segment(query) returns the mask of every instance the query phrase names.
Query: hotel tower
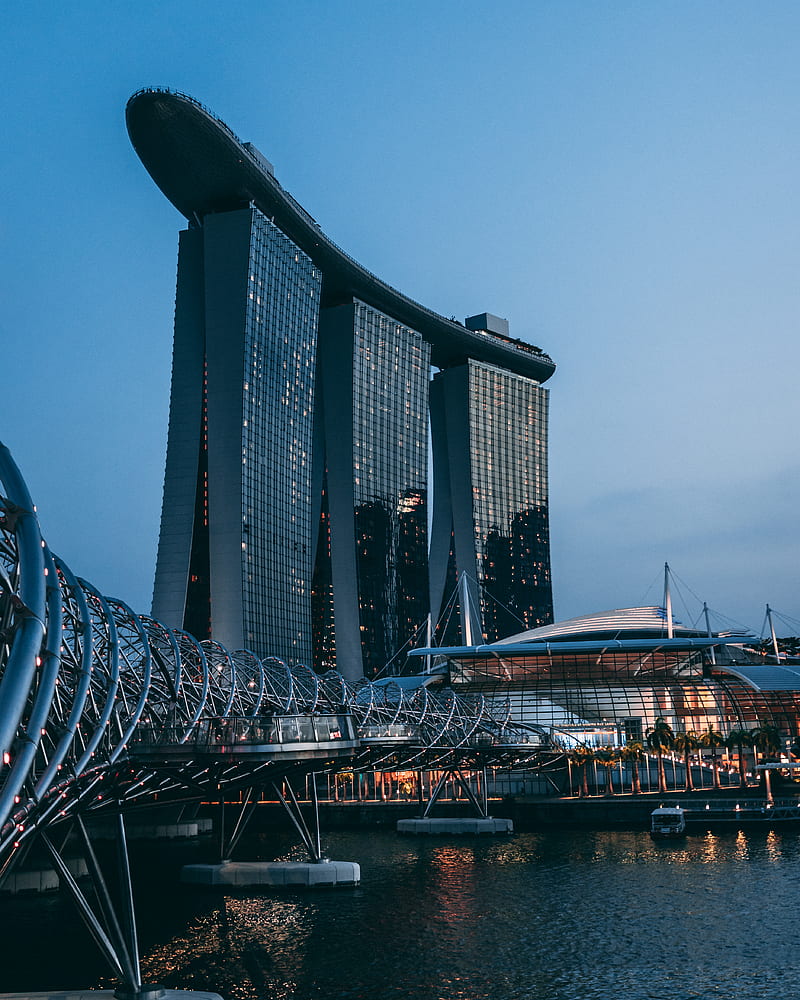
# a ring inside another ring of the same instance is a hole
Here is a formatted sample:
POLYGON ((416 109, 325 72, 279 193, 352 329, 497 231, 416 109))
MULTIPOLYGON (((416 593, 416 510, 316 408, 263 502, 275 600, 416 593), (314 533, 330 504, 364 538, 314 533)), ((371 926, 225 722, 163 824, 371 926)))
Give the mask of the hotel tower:
POLYGON ((125 111, 131 141, 152 178, 188 223, 179 240, 171 396, 163 506, 153 600, 153 617, 205 639, 325 670, 334 666, 352 681, 400 664, 403 647, 423 641, 429 615, 440 635, 479 643, 552 621, 548 526, 546 382, 556 367, 542 350, 509 336, 507 323, 487 313, 458 324, 426 309, 371 274, 328 239, 313 218, 279 185, 269 161, 191 97, 166 90, 147 89, 132 96, 125 111))

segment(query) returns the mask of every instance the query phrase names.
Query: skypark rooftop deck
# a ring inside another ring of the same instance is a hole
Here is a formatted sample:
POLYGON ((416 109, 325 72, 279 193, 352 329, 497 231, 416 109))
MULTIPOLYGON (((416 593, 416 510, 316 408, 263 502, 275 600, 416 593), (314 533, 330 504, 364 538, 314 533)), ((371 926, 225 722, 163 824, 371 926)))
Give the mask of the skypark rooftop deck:
POLYGON ((530 344, 487 331, 473 331, 422 306, 369 272, 325 235, 319 225, 279 183, 266 160, 253 147, 240 141, 228 126, 191 97, 165 89, 152 88, 139 91, 130 98, 125 112, 128 130, 134 148, 160 190, 189 221, 198 224, 206 214, 235 210, 253 203, 310 257, 323 274, 323 305, 332 306, 358 298, 419 332, 432 345, 432 364, 445 368, 473 358, 543 382, 553 374, 556 365, 548 355, 530 344))

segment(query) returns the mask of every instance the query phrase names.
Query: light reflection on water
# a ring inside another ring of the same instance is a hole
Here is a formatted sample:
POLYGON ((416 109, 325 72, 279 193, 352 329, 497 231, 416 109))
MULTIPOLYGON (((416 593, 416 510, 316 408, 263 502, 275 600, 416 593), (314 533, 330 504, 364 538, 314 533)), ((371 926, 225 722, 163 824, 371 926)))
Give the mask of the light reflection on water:
POLYGON ((179 974, 188 987, 203 989, 211 981, 223 980, 230 983, 227 994, 230 998, 257 998, 263 995, 280 998, 296 996, 295 975, 303 968, 310 929, 310 913, 294 897, 266 896, 251 897, 219 896, 217 908, 192 921, 184 933, 175 936, 153 947, 146 953, 143 970, 148 981, 170 982, 179 974), (273 957, 266 966, 264 961, 268 954, 273 957), (269 950, 264 948, 264 941, 269 941, 269 950))
MULTIPOLYGON (((545 834, 519 834, 510 839, 408 840, 384 831, 330 835, 326 845, 329 856, 361 863, 363 880, 359 888, 305 892, 225 895, 176 885, 175 862, 192 848, 169 847, 170 863, 137 888, 144 978, 177 988, 215 990, 231 1000, 363 1000, 386 997, 402 1000, 568 1000, 800 996, 797 961, 783 942, 797 940, 800 929, 796 900, 800 886, 800 835, 793 833, 704 834, 661 844, 640 833, 562 831, 545 834)), ((14 931, 0 942, 0 969, 18 968, 23 941, 36 940, 38 960, 3 990, 108 985, 86 936, 53 900, 1 904, 4 923, 14 931), (72 950, 81 956, 67 981, 51 978, 64 972, 64 964, 49 970, 40 943, 73 935, 72 950)), ((263 842, 252 842, 249 857, 268 852, 263 842)), ((288 853, 287 843, 273 844, 273 856, 288 853)))

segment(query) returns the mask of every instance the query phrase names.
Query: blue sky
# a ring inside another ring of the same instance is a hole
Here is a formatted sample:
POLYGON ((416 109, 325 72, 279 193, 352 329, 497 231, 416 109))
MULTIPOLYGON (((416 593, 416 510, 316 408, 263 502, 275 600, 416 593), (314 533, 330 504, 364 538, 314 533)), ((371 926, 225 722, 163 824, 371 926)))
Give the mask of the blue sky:
MULTIPOLYGON (((149 609, 158 528, 167 422, 178 215, 153 184, 130 147, 124 124, 125 100, 141 86, 169 86, 195 96, 274 163, 277 176, 339 245, 388 282, 449 317, 489 311, 509 319, 512 333, 547 349, 560 368, 551 380, 551 507, 554 592, 557 618, 658 600, 664 560, 711 609, 760 631, 766 604, 799 619, 798 486, 800 263, 800 6, 791 2, 481 3, 288 2, 15 4, 4 13, 0 230, 4 252, 0 281, 0 433, 28 480, 49 544, 81 575, 138 610, 149 609)), ((699 606, 686 590, 675 611, 691 621, 699 606)))

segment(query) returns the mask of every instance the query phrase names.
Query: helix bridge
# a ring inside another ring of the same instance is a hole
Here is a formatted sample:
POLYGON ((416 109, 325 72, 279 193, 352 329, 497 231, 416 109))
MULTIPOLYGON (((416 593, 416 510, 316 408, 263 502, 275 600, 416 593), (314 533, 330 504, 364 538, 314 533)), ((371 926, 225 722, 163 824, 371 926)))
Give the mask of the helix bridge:
POLYGON ((272 787, 309 772, 401 768, 450 770, 512 763, 531 757, 530 733, 510 724, 508 706, 421 685, 407 690, 399 681, 349 683, 335 670, 319 675, 309 668, 200 640, 132 610, 123 601, 103 596, 92 584, 80 578, 45 544, 26 484, 7 448, 0 445, 0 832, 0 876, 10 869, 37 833, 51 846, 50 831, 103 810, 123 811, 141 806, 219 798, 237 790, 272 787))

